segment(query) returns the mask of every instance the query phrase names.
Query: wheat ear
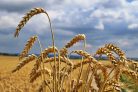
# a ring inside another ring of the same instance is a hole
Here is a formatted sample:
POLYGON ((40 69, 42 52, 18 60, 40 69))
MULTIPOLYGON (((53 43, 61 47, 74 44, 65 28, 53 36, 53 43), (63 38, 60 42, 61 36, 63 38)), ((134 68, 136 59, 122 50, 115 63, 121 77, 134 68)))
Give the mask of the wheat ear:
POLYGON ((76 43, 80 41, 85 39, 85 35, 83 34, 79 34, 75 36, 70 42, 65 45, 65 48, 69 48, 75 44, 76 43))
POLYGON ((18 64, 14 70, 11 71, 14 72, 15 72, 20 69, 25 65, 30 62, 36 59, 37 57, 37 56, 33 54, 31 55, 30 55, 23 60, 18 64))
POLYGON ((50 47, 46 48, 43 52, 42 50, 41 56, 42 54, 44 59, 45 58, 47 57, 49 53, 54 53, 54 48, 56 53, 57 51, 58 53, 58 49, 55 47, 50 47))
POLYGON ((106 44, 105 47, 106 48, 114 52, 119 56, 121 61, 125 64, 127 63, 126 60, 126 55, 125 54, 117 45, 113 44, 109 43, 111 44, 106 44))
POLYGON ((18 25, 16 29, 16 31, 14 35, 16 37, 18 37, 20 31, 29 20, 29 19, 35 15, 36 15, 40 13, 47 13, 43 10, 45 9, 39 8, 35 8, 31 10, 27 13, 26 14, 23 18, 18 25))
POLYGON ((116 54, 120 56, 120 59, 122 57, 126 57, 124 52, 116 45, 109 43, 111 44, 106 44, 105 47, 106 48, 110 50, 115 52, 116 54))
POLYGON ((23 50, 19 56, 19 60, 20 60, 27 55, 30 50, 34 44, 35 40, 36 42, 37 36, 33 36, 31 37, 30 38, 27 42, 23 50))
POLYGON ((99 48, 96 53, 96 54, 100 55, 104 54, 107 55, 108 59, 114 64, 116 64, 117 63, 115 57, 114 58, 113 54, 109 49, 102 47, 103 48, 99 48))

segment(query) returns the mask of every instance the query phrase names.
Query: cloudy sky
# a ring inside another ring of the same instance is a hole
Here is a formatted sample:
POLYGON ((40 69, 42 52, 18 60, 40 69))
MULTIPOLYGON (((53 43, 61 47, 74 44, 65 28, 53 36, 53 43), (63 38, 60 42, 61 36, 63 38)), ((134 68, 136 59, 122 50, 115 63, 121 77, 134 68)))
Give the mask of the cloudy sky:
MULTIPOLYGON (((50 31, 47 17, 42 14, 33 17, 21 31, 19 36, 18 38, 14 38, 14 34, 16 27, 26 12, 35 7, 41 7, 45 9, 48 13, 49 14, 52 21, 52 24, 55 35, 56 47, 61 48, 66 43, 73 37, 78 34, 84 34, 86 35, 87 43, 87 50, 89 53, 93 53, 100 47, 107 43, 114 43, 117 45, 126 52, 126 55, 130 57, 138 57, 138 21, 138 0, 0 0, 0 52, 17 53, 21 52, 25 43, 30 36, 34 35, 38 35, 44 48, 46 48, 52 44, 51 39, 50 31)), ((39 53, 40 50, 38 44, 36 43, 32 50, 33 53, 39 53)), ((76 49, 81 49, 82 47, 82 43, 78 43, 78 44, 71 48, 71 50, 76 49)))

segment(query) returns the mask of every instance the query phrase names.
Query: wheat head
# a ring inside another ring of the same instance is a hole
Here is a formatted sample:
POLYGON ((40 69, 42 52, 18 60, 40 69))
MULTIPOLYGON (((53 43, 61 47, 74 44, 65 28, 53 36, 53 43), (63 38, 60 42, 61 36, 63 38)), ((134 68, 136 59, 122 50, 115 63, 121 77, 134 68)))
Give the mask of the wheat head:
POLYGON ((76 43, 80 41, 85 39, 86 38, 84 34, 79 34, 75 36, 70 42, 65 45, 65 48, 69 48, 75 44, 76 43))
POLYGON ((23 18, 18 25, 16 29, 16 31, 14 35, 16 37, 18 37, 20 31, 29 20, 29 19, 35 15, 36 15, 40 13, 47 13, 43 10, 45 9, 39 8, 35 8, 31 10, 27 13, 26 14, 23 18))
POLYGON ((19 60, 20 60, 27 55, 30 50, 32 47, 34 43, 37 39, 37 36, 34 36, 30 37, 30 38, 27 42, 23 50, 19 56, 19 60))
POLYGON ((23 60, 18 64, 14 70, 11 71, 14 72, 15 72, 20 69, 25 65, 30 62, 34 60, 36 60, 37 56, 33 54, 31 55, 30 55, 23 60))

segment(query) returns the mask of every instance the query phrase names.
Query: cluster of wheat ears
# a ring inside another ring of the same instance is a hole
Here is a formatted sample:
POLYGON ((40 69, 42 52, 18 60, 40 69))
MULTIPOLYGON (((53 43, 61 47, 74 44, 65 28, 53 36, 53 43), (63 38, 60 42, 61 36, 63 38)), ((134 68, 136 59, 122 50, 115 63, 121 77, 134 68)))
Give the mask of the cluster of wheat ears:
POLYGON ((121 87, 120 78, 121 74, 126 74, 127 76, 132 78, 135 82, 136 83, 138 83, 138 63, 132 60, 128 60, 125 55, 125 54, 120 48, 115 45, 110 43, 105 45, 97 50, 95 54, 91 55, 87 52, 85 51, 86 43, 86 38, 84 34, 79 34, 72 38, 71 41, 66 44, 62 49, 58 50, 55 46, 54 34, 52 30, 51 22, 48 14, 44 9, 40 8, 35 8, 26 13, 26 14, 20 22, 16 29, 15 35, 13 36, 18 37, 20 31, 23 27, 29 20, 29 19, 35 15, 42 13, 46 14, 48 18, 50 26, 52 38, 52 46, 47 48, 43 50, 39 39, 38 36, 33 36, 28 40, 26 45, 22 52, 21 52, 19 56, 19 60, 21 61, 12 71, 13 73, 19 70, 24 66, 30 62, 35 62, 30 74, 30 82, 33 83, 36 79, 40 79, 42 83, 41 84, 38 90, 40 92, 44 92, 49 89, 49 92, 111 92, 116 92, 121 91, 121 87), (34 54, 28 55, 28 51, 29 52, 36 41, 38 41, 39 44, 41 49, 41 52, 39 56, 37 56, 34 54), (78 42, 80 42, 81 41, 85 42, 84 43, 84 48, 81 50, 76 50, 72 51, 69 53, 68 49, 78 42), (105 65, 100 62, 96 59, 93 57, 97 56, 101 56, 102 55, 106 55, 111 64, 105 65), (68 58, 72 53, 82 56, 82 58, 80 62, 74 63, 72 59, 68 58), (49 53, 53 53, 55 55, 52 57, 48 57, 49 53), (76 78, 72 77, 74 76, 73 70, 74 71, 79 71, 74 75, 78 77, 76 78), (47 64, 50 64, 50 68, 46 67, 47 64), (84 70, 84 66, 86 66, 86 71, 82 71, 84 70))

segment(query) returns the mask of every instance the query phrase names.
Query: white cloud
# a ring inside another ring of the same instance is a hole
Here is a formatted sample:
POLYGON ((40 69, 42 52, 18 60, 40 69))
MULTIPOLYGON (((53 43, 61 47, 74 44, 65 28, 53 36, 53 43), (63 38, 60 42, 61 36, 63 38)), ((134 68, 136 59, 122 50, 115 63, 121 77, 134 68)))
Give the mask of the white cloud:
MULTIPOLYGON (((4 29, 5 27, 5 29, 10 27, 14 28, 13 27, 17 26, 18 22, 20 18, 20 14, 14 13, 5 13, 4 15, 0 15, 0 29, 4 29)), ((1 11, 1 13, 2 13, 2 12, 1 11)))
POLYGON ((104 30, 104 24, 102 22, 98 22, 98 24, 94 26, 94 28, 100 30, 104 30))
POLYGON ((128 28, 133 30, 134 29, 138 29, 138 24, 134 23, 129 25, 128 24, 128 28))

